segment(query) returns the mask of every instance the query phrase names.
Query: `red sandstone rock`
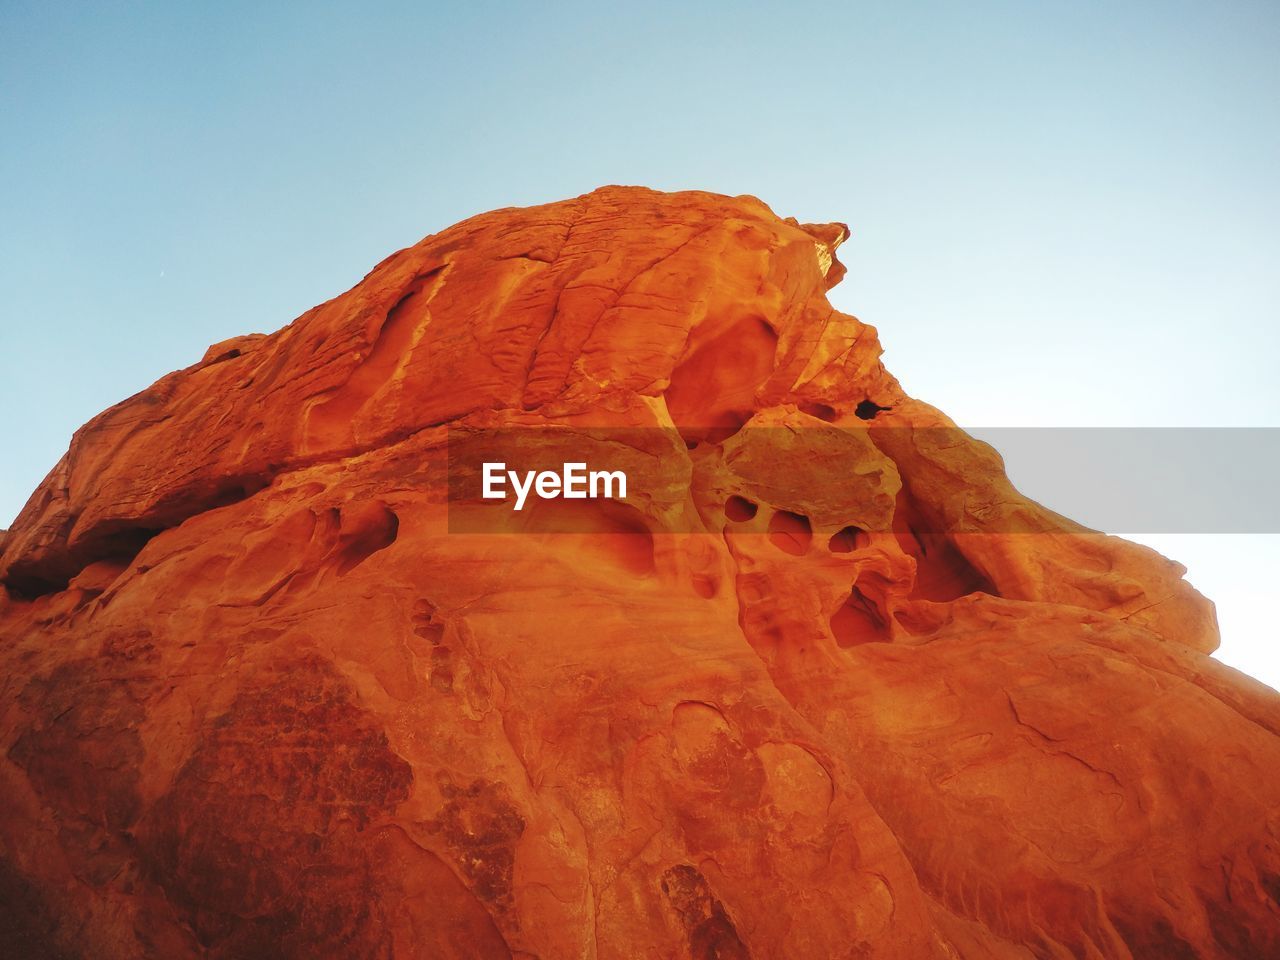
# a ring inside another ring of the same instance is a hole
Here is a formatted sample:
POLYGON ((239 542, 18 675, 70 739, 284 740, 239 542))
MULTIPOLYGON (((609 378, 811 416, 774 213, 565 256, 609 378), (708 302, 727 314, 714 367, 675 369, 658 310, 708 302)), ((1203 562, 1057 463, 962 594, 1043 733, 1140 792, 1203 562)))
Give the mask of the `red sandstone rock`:
POLYGON ((3 666, 0 952, 17 957, 897 958, 1280 957, 1280 703, 1274 693, 1207 658, 1218 642, 1212 606, 1181 580, 1182 568, 1139 546, 1084 531, 1015 493, 996 455, 903 391, 881 365, 876 331, 827 304, 845 227, 781 221, 756 199, 611 187, 570 202, 480 215, 388 258, 354 288, 272 335, 235 338, 88 423, 0 543, 0 656, 3 666), (522 534, 449 532, 449 522, 494 509, 446 504, 449 430, 559 429, 567 447, 625 459, 635 473, 627 502, 530 510, 522 534), (607 443, 591 428, 643 430, 644 444, 607 443))

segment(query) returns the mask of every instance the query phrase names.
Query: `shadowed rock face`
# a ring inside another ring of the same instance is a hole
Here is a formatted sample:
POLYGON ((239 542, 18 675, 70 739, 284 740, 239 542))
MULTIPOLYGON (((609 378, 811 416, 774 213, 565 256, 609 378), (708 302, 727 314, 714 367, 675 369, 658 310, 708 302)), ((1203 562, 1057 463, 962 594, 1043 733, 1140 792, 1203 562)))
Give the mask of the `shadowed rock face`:
POLYGON ((1280 953, 1280 699, 1206 656, 1217 644, 1212 606, 1181 580, 1182 568, 1141 547, 1082 530, 1017 495, 995 454, 903 391, 881 365, 876 331, 827 304, 845 227, 784 222, 756 199, 609 187, 573 201, 480 215, 388 258, 353 289, 269 336, 238 337, 87 423, 0 543, 0 796, 0 954, 17 957, 726 958, 1278 958, 1280 953), (638 465, 627 501, 532 515, 524 534, 449 533, 448 431, 536 427, 597 450, 588 428, 637 430, 667 452, 628 450, 638 465))

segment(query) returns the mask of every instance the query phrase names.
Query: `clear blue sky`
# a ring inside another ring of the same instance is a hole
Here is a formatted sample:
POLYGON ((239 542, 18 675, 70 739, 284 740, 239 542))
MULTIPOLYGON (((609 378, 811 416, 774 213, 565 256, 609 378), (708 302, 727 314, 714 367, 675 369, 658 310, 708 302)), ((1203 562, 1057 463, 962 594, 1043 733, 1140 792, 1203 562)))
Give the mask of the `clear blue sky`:
MULTIPOLYGON (((967 424, 1280 425, 1280 184, 1280 6, 1272 2, 1208 2, 457 4, 65 4, 1 0, 0 38, 0 397, 6 416, 0 475, 0 525, 8 523, 83 421, 232 334, 272 330, 351 285, 388 252, 480 210, 560 199, 612 182, 757 194, 783 215, 850 222, 854 237, 841 253, 851 272, 832 300, 881 329, 889 365, 909 390, 967 424)), ((1210 594, 1212 581, 1239 590, 1239 559, 1254 552, 1272 590, 1280 549, 1263 538, 1238 538, 1196 557, 1196 537, 1176 552, 1210 594)))

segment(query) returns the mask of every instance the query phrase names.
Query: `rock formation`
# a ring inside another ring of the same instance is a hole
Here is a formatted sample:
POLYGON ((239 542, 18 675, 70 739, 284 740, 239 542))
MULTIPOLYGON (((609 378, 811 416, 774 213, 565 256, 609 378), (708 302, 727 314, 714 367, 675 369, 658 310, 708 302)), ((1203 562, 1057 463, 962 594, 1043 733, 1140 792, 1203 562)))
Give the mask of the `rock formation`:
POLYGON ((479 215, 386 259, 355 287, 271 335, 238 337, 89 421, 1 541, 0 955, 18 958, 756 958, 1279 958, 1280 946, 1280 697, 1206 656, 1218 643, 1213 609, 1155 552, 1075 526, 1016 493, 995 453, 904 392, 881 365, 876 330, 829 306, 846 227, 781 220, 757 199, 608 187, 573 201, 479 215), (489 432, 548 431, 588 457, 607 448, 636 467, 626 501, 583 501, 522 513, 519 532, 464 528, 497 507, 450 499, 450 441, 489 432), (635 447, 591 431, 635 431, 635 447))

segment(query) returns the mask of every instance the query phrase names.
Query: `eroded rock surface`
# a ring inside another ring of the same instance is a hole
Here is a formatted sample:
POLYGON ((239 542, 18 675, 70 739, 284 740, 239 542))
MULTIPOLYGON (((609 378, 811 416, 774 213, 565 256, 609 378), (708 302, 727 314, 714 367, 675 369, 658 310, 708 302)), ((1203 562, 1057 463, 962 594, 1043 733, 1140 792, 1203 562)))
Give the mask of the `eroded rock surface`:
POLYGON ((1218 641, 1212 607, 1181 579, 1182 568, 1142 547, 1085 531, 1019 496, 995 454, 901 389, 881 365, 876 330, 828 305, 845 227, 783 221, 756 199, 611 187, 568 202, 480 215, 385 259, 357 286, 272 335, 237 337, 89 422, 1 541, 0 954, 17 957, 404 958, 1278 958, 1280 953, 1280 697, 1208 658, 1218 641), (611 446, 636 470, 626 502, 531 508, 521 534, 450 532, 449 432, 553 428, 590 451, 595 427, 639 431, 649 447, 611 446))

